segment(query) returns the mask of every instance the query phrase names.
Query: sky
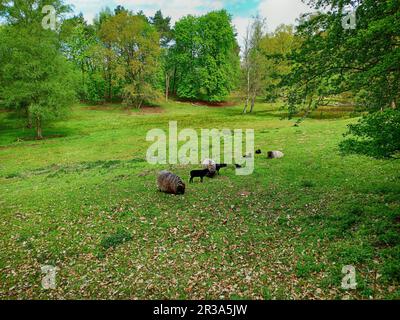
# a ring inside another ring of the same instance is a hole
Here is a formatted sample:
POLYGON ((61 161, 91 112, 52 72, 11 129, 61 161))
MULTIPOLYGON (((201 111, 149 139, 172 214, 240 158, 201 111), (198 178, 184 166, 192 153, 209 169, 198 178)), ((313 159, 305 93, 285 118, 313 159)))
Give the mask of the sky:
POLYGON ((300 0, 66 0, 66 2, 73 5, 75 13, 83 12, 85 18, 90 22, 101 9, 107 7, 114 9, 117 5, 121 5, 130 10, 135 12, 142 10, 147 16, 153 16, 156 11, 161 9, 164 15, 171 17, 173 23, 182 17, 189 14, 198 15, 204 14, 210 11, 225 8, 232 16, 233 22, 238 33, 238 40, 241 44, 251 17, 258 13, 267 20, 267 31, 271 32, 279 25, 283 23, 288 24, 295 24, 297 18, 304 13, 313 11, 300 0))

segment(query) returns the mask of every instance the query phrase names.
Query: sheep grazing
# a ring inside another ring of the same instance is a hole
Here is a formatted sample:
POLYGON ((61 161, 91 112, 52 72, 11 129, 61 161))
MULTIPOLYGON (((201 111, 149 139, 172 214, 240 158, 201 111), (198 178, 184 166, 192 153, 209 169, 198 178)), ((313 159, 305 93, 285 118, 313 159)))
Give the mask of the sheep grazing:
POLYGON ((200 181, 203 182, 204 177, 208 175, 209 173, 209 168, 202 170, 195 170, 191 171, 190 175, 190 177, 191 175, 189 183, 193 183, 193 179, 197 177, 198 177, 202 180, 200 181))
POLYGON ((262 152, 260 149, 256 150, 255 154, 256 153, 257 154, 261 154, 262 152))
POLYGON ((211 178, 215 176, 217 170, 216 166, 216 162, 213 160, 209 159, 205 159, 202 164, 203 164, 203 168, 208 169, 209 171, 207 175, 207 177, 209 177, 211 178))
POLYGON ((157 180, 157 184, 159 191, 166 193, 174 194, 176 195, 180 195, 185 193, 185 184, 180 177, 170 172, 166 171, 161 171, 158 176, 157 180))
POLYGON ((269 151, 268 154, 268 158, 271 159, 277 159, 282 158, 284 157, 284 153, 280 151, 269 151))

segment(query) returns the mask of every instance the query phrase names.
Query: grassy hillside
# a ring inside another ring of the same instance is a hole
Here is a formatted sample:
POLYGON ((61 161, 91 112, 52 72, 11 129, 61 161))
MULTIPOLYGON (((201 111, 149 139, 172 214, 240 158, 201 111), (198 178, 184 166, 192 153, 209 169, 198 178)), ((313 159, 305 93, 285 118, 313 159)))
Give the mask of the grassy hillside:
POLYGON ((75 107, 68 121, 55 123, 44 131, 44 135, 52 138, 41 141, 30 140, 34 134, 6 112, 0 112, 0 298, 119 298, 260 299, 306 299, 310 298, 337 299, 400 298, 400 162, 380 161, 358 156, 342 157, 338 154, 337 145, 348 124, 355 121, 337 109, 316 114, 299 127, 294 127, 292 121, 282 120, 276 105, 258 103, 255 114, 242 116, 241 107, 213 108, 171 101, 159 108, 129 111, 117 105, 95 107, 80 105, 75 107), (197 166, 150 166, 145 160, 146 151, 150 144, 145 139, 147 131, 154 128, 167 129, 169 120, 178 121, 178 128, 253 128, 256 133, 256 149, 284 151, 286 156, 280 160, 267 160, 265 154, 256 157, 254 174, 247 177, 236 176, 233 168, 222 169, 219 177, 188 185, 186 195, 177 197, 157 192, 155 182, 157 172, 161 169, 170 169, 187 180, 189 171, 197 166), (57 290, 46 291, 41 288, 41 265, 58 266, 57 290), (342 269, 346 265, 356 266, 358 289, 353 291, 341 290, 342 269))

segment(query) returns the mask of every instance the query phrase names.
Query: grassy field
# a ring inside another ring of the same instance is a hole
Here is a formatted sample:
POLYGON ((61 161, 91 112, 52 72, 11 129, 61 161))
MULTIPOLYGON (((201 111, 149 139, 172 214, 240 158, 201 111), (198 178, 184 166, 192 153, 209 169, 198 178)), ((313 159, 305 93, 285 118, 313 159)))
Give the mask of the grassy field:
POLYGON ((319 112, 299 127, 294 127, 292 121, 282 120, 276 105, 257 103, 255 114, 242 116, 240 107, 212 108, 172 102, 159 108, 136 111, 128 111, 116 105, 94 107, 79 105, 74 108, 70 118, 46 128, 44 134, 53 138, 40 141, 29 140, 34 131, 22 129, 21 123, 5 112, 0 113, 0 298, 127 299, 165 298, 170 299, 366 299, 400 298, 400 163, 396 161, 381 161, 358 156, 340 157, 337 146, 348 124, 356 120, 338 109, 319 112), (185 196, 172 196, 157 192, 155 181, 159 169, 171 169, 188 181, 188 173, 194 166, 150 166, 145 160, 146 151, 151 143, 145 141, 147 131, 153 128, 167 129, 169 120, 177 120, 179 128, 255 128, 256 148, 285 151, 285 159, 267 160, 265 154, 256 157, 254 174, 246 177, 236 176, 233 168, 222 169, 220 177, 188 185, 185 196), (41 265, 52 265, 58 268, 56 290, 44 290, 41 286, 41 265), (347 291, 341 290, 342 268, 346 265, 354 265, 357 273, 357 290, 347 291))

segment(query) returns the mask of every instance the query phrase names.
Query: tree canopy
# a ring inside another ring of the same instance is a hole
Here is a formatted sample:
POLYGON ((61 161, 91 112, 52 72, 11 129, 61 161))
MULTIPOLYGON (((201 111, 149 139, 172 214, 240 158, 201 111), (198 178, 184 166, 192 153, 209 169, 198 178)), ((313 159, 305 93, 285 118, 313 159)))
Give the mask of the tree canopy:
MULTIPOLYGON (((283 83, 289 91, 287 97, 287 104, 290 114, 294 115, 301 111, 307 113, 316 108, 328 104, 331 98, 341 94, 350 92, 354 97, 357 104, 363 106, 370 112, 382 111, 390 108, 398 111, 400 92, 400 0, 386 0, 382 1, 370 0, 353 1, 349 0, 314 0, 308 2, 317 9, 323 9, 318 13, 305 17, 297 30, 296 36, 300 38, 302 43, 291 55, 291 63, 293 67, 283 83), (342 23, 350 10, 356 12, 356 28, 345 28, 342 23)), ((358 126, 351 126, 349 133, 352 137, 352 142, 342 144, 343 151, 359 153, 361 145, 365 145, 365 139, 374 144, 378 141, 376 134, 370 134, 373 129, 369 126, 371 119, 376 125, 385 126, 385 119, 390 116, 393 121, 398 118, 392 111, 382 116, 374 116, 362 120, 358 126)), ((390 156, 399 151, 389 147, 381 156, 390 156)))
POLYGON ((160 51, 159 36, 155 28, 145 19, 140 15, 134 15, 126 11, 122 11, 108 20, 100 27, 100 37, 105 43, 109 43, 114 55, 117 60, 117 66, 116 70, 117 78, 123 82, 123 95, 125 103, 134 105, 140 108, 143 103, 152 99, 157 98, 157 92, 155 88, 156 79, 158 68, 160 51))
POLYGON ((171 50, 171 59, 175 67, 175 89, 176 93, 179 98, 209 101, 211 102, 223 101, 236 86, 239 72, 239 48, 236 41, 234 30, 231 23, 231 18, 225 10, 210 13, 200 17, 188 16, 183 18, 176 23, 174 30, 175 43, 171 50))
MULTIPOLYGON (((36 129, 36 137, 42 140, 42 126, 43 122, 57 119, 65 115, 75 98, 75 77, 70 66, 61 54, 57 34, 50 30, 45 30, 41 25, 41 18, 32 7, 49 2, 32 0, 25 3, 18 1, 12 6, 3 5, 0 14, 9 23, 2 29, 2 40, 0 44, 0 71, 1 77, 0 96, 4 105, 26 118, 28 126, 34 125, 36 129)), ((54 2, 62 6, 61 2, 54 2)))

